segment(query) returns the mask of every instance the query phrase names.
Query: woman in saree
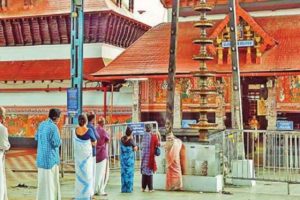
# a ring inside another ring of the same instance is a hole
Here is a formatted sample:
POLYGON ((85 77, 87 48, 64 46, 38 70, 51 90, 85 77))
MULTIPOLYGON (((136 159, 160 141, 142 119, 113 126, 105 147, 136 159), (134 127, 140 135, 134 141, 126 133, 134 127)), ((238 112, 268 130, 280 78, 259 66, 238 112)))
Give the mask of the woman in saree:
POLYGON ((180 139, 176 138, 172 132, 169 121, 166 121, 166 130, 167 134, 165 147, 166 157, 166 190, 181 190, 183 189, 183 185, 182 176, 184 174, 185 166, 185 149, 180 139))
POLYGON ((94 181, 93 167, 93 163, 92 146, 96 146, 96 138, 92 130, 87 127, 87 116, 81 113, 78 118, 79 127, 76 128, 74 139, 74 146, 75 168, 75 173, 76 177, 75 184, 75 199, 82 200, 88 200, 92 199, 93 194, 94 190, 93 185, 94 181))
POLYGON ((120 146, 121 150, 120 154, 121 166, 121 192, 124 193, 131 193, 133 190, 134 170, 135 160, 134 151, 135 151, 139 150, 133 139, 132 132, 132 128, 128 127, 127 127, 125 134, 126 135, 121 138, 121 144, 120 146))

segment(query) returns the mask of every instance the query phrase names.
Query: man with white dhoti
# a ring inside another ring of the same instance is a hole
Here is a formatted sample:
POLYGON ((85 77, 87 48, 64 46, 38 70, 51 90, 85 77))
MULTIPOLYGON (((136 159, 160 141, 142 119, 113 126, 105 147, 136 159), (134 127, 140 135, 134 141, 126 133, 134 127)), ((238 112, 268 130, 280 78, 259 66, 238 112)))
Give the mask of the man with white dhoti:
POLYGON ((109 135, 104 128, 105 120, 102 116, 98 122, 98 126, 96 130, 98 134, 100 137, 97 142, 96 149, 97 150, 96 157, 96 178, 94 190, 94 193, 98 195, 105 196, 108 194, 105 192, 105 188, 107 184, 109 175, 109 164, 108 149, 109 135))
POLYGON ((35 135, 35 139, 38 145, 37 148, 37 159, 38 177, 37 200, 60 200, 61 198, 59 176, 59 165, 60 161, 59 152, 59 148, 61 144, 61 141, 57 124, 59 120, 61 112, 59 109, 50 109, 49 114, 49 118, 46 120, 40 123, 36 134, 35 135))
POLYGON ((8 140, 8 133, 7 128, 3 125, 5 116, 5 109, 2 107, 0 107, 0 200, 6 200, 8 199, 7 194, 6 178, 5 173, 5 151, 6 151, 10 148, 10 144, 8 140))

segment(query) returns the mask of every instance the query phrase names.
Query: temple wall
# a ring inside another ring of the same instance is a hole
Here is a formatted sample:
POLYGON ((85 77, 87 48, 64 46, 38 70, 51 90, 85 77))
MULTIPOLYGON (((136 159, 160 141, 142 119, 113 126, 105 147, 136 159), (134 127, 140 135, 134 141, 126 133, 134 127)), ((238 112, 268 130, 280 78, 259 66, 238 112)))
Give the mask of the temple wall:
MULTIPOLYGON (((33 138, 37 127, 40 122, 47 118, 48 112, 50 108, 56 107, 62 110, 62 116, 59 125, 61 128, 67 121, 67 109, 66 111, 67 99, 66 92, 29 92, 25 93, 20 92, 16 93, 1 93, 0 105, 6 107, 8 114, 6 120, 5 120, 11 137, 26 137, 33 138)), ((113 107, 111 104, 111 93, 107 91, 107 119, 109 123, 122 123, 131 121, 132 93, 126 92, 113 92, 113 107)), ((85 91, 83 94, 83 109, 85 112, 90 111, 94 111, 99 116, 103 115, 103 92, 97 91, 85 91)))
MULTIPOLYGON (((0 61, 15 61, 38 60, 51 60, 70 59, 71 48, 70 44, 62 44, 58 45, 48 45, 28 46, 10 47, 0 48, 0 61)), ((110 59, 114 59, 125 50, 122 48, 102 43, 93 43, 91 44, 84 44, 84 58, 101 58, 99 57, 110 59)))

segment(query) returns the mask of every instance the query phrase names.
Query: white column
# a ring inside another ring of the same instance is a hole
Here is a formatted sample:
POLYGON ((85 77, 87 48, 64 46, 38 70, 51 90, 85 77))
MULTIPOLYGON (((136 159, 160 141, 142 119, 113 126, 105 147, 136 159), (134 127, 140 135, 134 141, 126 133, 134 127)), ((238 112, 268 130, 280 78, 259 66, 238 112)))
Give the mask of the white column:
POLYGON ((276 130, 277 113, 276 106, 276 88, 273 80, 269 80, 267 83, 268 93, 268 97, 266 101, 267 101, 267 114, 266 119, 267 117, 268 123, 267 130, 276 130))
POLYGON ((173 119, 173 128, 181 128, 182 114, 182 110, 181 93, 181 86, 176 84, 175 90, 174 101, 174 109, 173 114, 174 112, 173 119))
POLYGON ((221 130, 226 128, 225 125, 224 121, 225 119, 225 103, 223 94, 219 94, 216 96, 217 102, 216 102, 218 106, 218 107, 216 111, 216 115, 215 122, 217 125, 217 129, 221 130))
POLYGON ((134 80, 133 82, 132 80, 133 86, 133 99, 132 116, 132 122, 140 122, 141 118, 140 119, 141 114, 140 101, 140 85, 138 80, 134 80))

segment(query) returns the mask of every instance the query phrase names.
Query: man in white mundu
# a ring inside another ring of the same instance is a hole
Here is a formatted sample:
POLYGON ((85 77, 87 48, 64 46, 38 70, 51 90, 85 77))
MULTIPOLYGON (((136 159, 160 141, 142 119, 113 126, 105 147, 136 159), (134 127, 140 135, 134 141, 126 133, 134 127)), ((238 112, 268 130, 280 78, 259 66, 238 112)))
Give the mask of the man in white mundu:
POLYGON ((2 107, 0 107, 0 200, 6 200, 8 199, 7 194, 6 178, 5 173, 5 151, 6 151, 10 148, 10 144, 8 140, 8 133, 7 128, 3 125, 5 116, 5 109, 2 107))
POLYGON ((37 151, 37 159, 38 177, 37 200, 60 200, 61 198, 59 178, 59 165, 60 161, 59 152, 59 148, 61 144, 61 141, 57 124, 59 120, 61 112, 59 109, 50 109, 49 114, 49 118, 46 120, 40 123, 37 132, 35 136, 35 140, 36 140, 38 144, 37 151))
POLYGON ((96 130, 100 138, 98 139, 96 147, 96 179, 95 183, 94 192, 97 195, 105 196, 108 194, 105 192, 105 188, 108 181, 109 173, 108 149, 109 135, 103 127, 104 127, 105 123, 105 118, 101 117, 98 122, 98 126, 96 130))

